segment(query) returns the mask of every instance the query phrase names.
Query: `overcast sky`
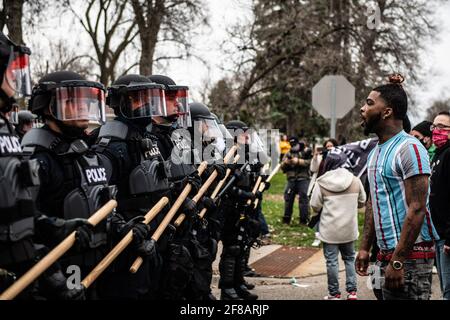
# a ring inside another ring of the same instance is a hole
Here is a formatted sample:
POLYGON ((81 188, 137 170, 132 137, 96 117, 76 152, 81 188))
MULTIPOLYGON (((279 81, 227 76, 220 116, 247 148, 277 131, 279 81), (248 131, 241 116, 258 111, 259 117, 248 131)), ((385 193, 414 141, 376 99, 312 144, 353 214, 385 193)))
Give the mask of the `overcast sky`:
MULTIPOLYGON (((251 18, 251 0, 239 1, 234 1, 208 0, 210 8, 210 22, 212 30, 197 39, 199 47, 196 51, 205 53, 201 56, 209 62, 209 69, 194 60, 189 62, 178 62, 171 65, 167 72, 181 82, 189 83, 193 90, 193 98, 200 98, 198 92, 202 90, 202 85, 205 78, 216 82, 223 74, 219 65, 226 63, 221 55, 220 44, 227 35, 225 31, 227 27, 238 21, 244 21, 251 18)), ((436 14, 435 18, 439 29, 435 39, 426 44, 427 50, 422 53, 419 63, 422 85, 408 89, 417 103, 418 115, 410 117, 413 125, 423 120, 426 110, 435 100, 440 99, 450 98, 450 2, 447 2, 436 14)))
MULTIPOLYGON (((224 56, 220 45, 227 37, 226 29, 238 22, 248 21, 252 18, 251 7, 252 0, 208 0, 210 28, 204 28, 199 36, 190 40, 194 43, 194 54, 199 55, 207 62, 206 66, 194 58, 184 61, 171 61, 170 66, 164 70, 156 69, 154 73, 164 73, 171 76, 177 83, 190 85, 191 89, 191 95, 196 101, 201 98, 200 92, 204 91, 204 83, 208 80, 211 84, 227 74, 221 69, 229 63, 224 56)), ((436 39, 427 45, 427 50, 423 53, 419 63, 423 81, 423 85, 416 88, 408 88, 420 107, 419 116, 412 119, 413 124, 419 122, 424 115, 427 107, 431 105, 434 100, 448 98, 450 97, 450 18, 450 4, 447 0, 447 4, 441 7, 435 18, 441 31, 436 35, 436 39)), ((78 39, 81 46, 85 43, 91 44, 90 40, 80 27, 73 27, 69 16, 47 17, 38 32, 47 39, 37 37, 33 38, 34 50, 48 50, 48 39, 55 42, 57 38, 69 39, 75 46, 78 39)), ((126 57, 131 61, 134 57, 134 52, 126 57)))
POLYGON ((424 117, 426 109, 436 100, 450 98, 450 18, 450 3, 448 0, 439 10, 436 14, 436 22, 440 30, 435 39, 427 45, 428 49, 423 53, 420 62, 419 60, 422 75, 423 85, 414 89, 412 93, 417 100, 419 110, 424 117))

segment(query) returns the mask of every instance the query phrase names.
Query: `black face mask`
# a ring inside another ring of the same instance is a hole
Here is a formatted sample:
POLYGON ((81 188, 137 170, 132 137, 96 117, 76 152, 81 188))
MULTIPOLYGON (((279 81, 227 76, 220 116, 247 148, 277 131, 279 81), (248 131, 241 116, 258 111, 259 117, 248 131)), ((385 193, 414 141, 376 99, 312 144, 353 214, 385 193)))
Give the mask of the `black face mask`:
POLYGON ((87 129, 76 127, 66 125, 63 121, 62 121, 55 119, 54 119, 61 131, 64 135, 65 136, 71 139, 75 139, 84 138, 86 135, 85 130, 87 129))
POLYGON ((135 124, 139 126, 144 127, 149 126, 147 125, 151 124, 151 119, 149 118, 137 118, 130 120, 135 124))
POLYGON ((0 89, 0 111, 6 113, 11 111, 13 107, 16 102, 16 100, 12 97, 7 96, 7 95, 4 91, 0 89))

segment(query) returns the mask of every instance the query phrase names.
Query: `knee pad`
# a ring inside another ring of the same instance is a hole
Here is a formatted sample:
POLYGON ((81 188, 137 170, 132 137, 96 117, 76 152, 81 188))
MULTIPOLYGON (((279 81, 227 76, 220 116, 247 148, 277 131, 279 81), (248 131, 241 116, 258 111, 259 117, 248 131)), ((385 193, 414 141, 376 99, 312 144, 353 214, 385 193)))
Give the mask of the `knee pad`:
POLYGON ((223 255, 225 256, 229 256, 236 257, 240 255, 241 251, 241 250, 240 246, 235 245, 233 246, 227 246, 223 248, 223 255))

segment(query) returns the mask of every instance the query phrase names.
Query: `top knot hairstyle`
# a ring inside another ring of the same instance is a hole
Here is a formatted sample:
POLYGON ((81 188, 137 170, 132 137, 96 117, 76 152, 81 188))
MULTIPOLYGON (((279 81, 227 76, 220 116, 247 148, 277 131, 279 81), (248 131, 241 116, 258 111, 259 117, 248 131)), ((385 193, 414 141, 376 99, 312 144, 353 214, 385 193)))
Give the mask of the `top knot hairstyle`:
POLYGON ((408 102, 407 95, 404 89, 402 84, 405 79, 402 75, 397 73, 389 76, 389 83, 375 88, 372 90, 379 92, 381 97, 385 102, 387 106, 393 109, 394 117, 399 120, 403 120, 406 118, 408 106, 408 102))
POLYGON ((398 74, 393 74, 388 77, 389 83, 393 84, 397 84, 401 85, 404 82, 405 78, 401 74, 397 73, 398 74))

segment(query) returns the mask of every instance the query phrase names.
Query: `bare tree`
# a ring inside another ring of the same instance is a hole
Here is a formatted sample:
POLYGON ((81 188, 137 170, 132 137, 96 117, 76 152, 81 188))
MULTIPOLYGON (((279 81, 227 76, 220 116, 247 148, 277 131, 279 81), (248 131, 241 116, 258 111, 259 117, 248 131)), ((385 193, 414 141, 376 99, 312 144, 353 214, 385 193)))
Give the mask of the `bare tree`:
MULTIPOLYGON (((92 70, 95 70, 94 66, 94 62, 90 56, 86 54, 78 54, 74 48, 65 40, 60 40, 56 43, 50 43, 49 53, 46 53, 42 50, 36 50, 33 54, 33 64, 31 65, 33 74, 33 79, 39 79, 45 75, 52 72, 64 70, 69 70, 77 73, 87 78, 96 77, 92 70)), ((76 47, 80 47, 80 44, 76 42, 76 47)))
MULTIPOLYGON (((136 22, 127 12, 127 1, 123 0, 89 0, 83 16, 80 16, 74 8, 69 4, 70 8, 88 34, 92 41, 96 55, 95 62, 100 67, 100 72, 99 76, 100 82, 107 86, 116 78, 116 69, 119 59, 127 47, 131 44, 138 34, 136 26, 136 22)), ((128 70, 139 64, 135 62, 126 68, 128 70)))
POLYGON ((3 8, 0 14, 0 30, 2 30, 5 25, 8 29, 9 34, 9 38, 14 42, 20 44, 24 43, 23 39, 22 22, 23 10, 23 6, 26 0, 3 0, 3 8))
MULTIPOLYGON (((431 17, 432 1, 418 0, 405 1, 383 0, 370 1, 334 0, 307 0, 303 1, 289 0, 259 0, 253 2, 254 20, 239 31, 229 35, 233 42, 237 43, 235 51, 241 54, 241 58, 232 60, 238 62, 235 69, 241 80, 237 103, 241 111, 252 115, 253 119, 263 120, 267 115, 267 104, 277 118, 285 122, 282 126, 292 132, 309 125, 314 114, 311 110, 311 88, 325 74, 343 74, 356 86, 357 102, 361 100, 370 88, 383 82, 388 73, 399 71, 405 74, 409 83, 417 81, 418 55, 426 40, 431 37, 435 29, 431 17), (374 2, 379 8, 381 21, 372 28, 368 27, 367 5, 374 2)), ((356 107, 338 126, 338 133, 349 135, 360 130, 354 120, 360 107, 356 107)))
POLYGON ((445 111, 450 112, 450 99, 446 99, 448 100, 438 100, 433 103, 427 110, 427 114, 426 119, 430 121, 434 121, 433 120, 440 112, 445 111))
POLYGON ((24 44, 23 33, 23 22, 28 26, 34 26, 40 15, 39 15, 48 5, 48 1, 38 0, 2 0, 2 8, 0 11, 0 31, 6 26, 8 30, 10 39, 17 44, 24 44))
POLYGON ((139 65, 140 73, 144 75, 148 75, 152 74, 154 63, 162 60, 181 59, 187 56, 192 45, 190 39, 195 25, 199 23, 206 23, 206 17, 203 9, 204 5, 203 0, 155 0, 151 1, 145 0, 131 0, 131 2, 139 30, 139 34, 141 45, 141 52, 139 65), (170 56, 155 57, 155 51, 158 43, 170 43, 178 45, 181 49, 178 54, 170 56))

